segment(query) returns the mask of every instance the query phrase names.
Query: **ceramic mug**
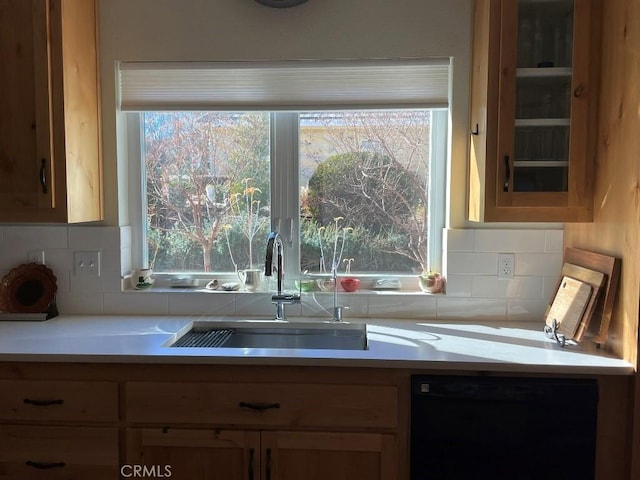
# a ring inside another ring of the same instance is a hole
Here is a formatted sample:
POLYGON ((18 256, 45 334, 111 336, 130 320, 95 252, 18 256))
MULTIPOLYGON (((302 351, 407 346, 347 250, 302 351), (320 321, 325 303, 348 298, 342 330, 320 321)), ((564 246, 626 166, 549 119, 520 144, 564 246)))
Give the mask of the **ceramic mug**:
POLYGON ((260 287, 263 271, 260 269, 247 269, 243 270, 239 270, 237 273, 239 278, 241 282, 244 286, 246 290, 251 291, 257 291, 260 287))
POLYGON ((150 288, 153 284, 155 280, 153 276, 153 271, 150 267, 145 269, 138 269, 133 271, 131 279, 132 285, 134 289, 141 290, 150 288))

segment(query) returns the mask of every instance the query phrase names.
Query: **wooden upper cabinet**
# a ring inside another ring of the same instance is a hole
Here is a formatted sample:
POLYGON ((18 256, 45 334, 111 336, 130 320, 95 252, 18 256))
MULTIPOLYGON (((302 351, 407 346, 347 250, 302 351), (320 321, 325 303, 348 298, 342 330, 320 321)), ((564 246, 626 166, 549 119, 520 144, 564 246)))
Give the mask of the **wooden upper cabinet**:
POLYGON ((583 222, 593 220, 593 190, 596 147, 601 0, 475 0, 474 5, 474 26, 472 52, 472 66, 469 187, 468 218, 473 221, 518 221, 583 222))
POLYGON ((3 62, 0 71, 0 222, 81 222, 101 220, 103 216, 102 186, 101 136, 97 50, 97 8, 94 0, 0 0, 0 54, 3 62))

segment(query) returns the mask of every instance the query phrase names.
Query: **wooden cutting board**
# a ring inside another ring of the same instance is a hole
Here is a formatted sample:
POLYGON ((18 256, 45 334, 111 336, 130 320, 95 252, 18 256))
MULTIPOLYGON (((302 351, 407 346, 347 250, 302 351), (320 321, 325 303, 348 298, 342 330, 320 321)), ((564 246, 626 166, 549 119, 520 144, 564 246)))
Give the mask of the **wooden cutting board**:
POLYGON ((568 338, 573 338, 579 326, 586 308, 590 300, 593 288, 590 284, 567 276, 564 276, 561 280, 557 291, 546 318, 546 324, 551 326, 554 319, 558 324, 558 333, 564 335, 568 338))
POLYGON ((583 338, 590 323, 591 319, 594 315, 596 310, 596 305, 603 285, 607 276, 600 272, 566 262, 563 266, 561 274, 589 284, 593 287, 591 297, 583 315, 580 323, 572 339, 580 343, 583 338))
MULTIPOLYGON (((588 331, 590 340, 596 343, 601 344, 606 342, 619 280, 621 267, 621 259, 615 257, 569 247, 565 248, 564 261, 601 274, 605 277, 600 289, 599 298, 590 319, 585 315, 576 335, 575 341, 580 341, 588 331)), ((584 278, 568 275, 583 281, 584 278)))

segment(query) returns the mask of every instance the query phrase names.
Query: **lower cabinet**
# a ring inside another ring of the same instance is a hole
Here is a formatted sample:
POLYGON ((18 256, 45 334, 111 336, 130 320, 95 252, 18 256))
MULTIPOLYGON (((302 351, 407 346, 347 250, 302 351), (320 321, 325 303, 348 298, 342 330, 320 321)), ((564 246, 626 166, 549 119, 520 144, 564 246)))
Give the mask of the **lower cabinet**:
POLYGON ((300 479, 317 480, 331 479, 336 480, 390 480, 397 479, 396 440, 394 435, 379 433, 296 432, 277 431, 275 432, 263 432, 261 436, 262 466, 265 474, 262 478, 268 479, 271 471, 271 478, 279 480, 296 480, 300 479))
POLYGON ((118 478, 119 461, 118 438, 118 428, 84 427, 60 427, 17 425, 0 425, 0 479, 23 480, 62 480, 109 480, 118 478))
POLYGON ((397 478, 396 441, 395 435, 380 433, 322 432, 274 431, 161 428, 134 428, 127 431, 127 463, 125 467, 132 475, 136 473, 161 477, 238 480, 328 480, 392 480, 397 478))
MULTIPOLYGON (((0 362, 0 480, 113 480, 131 478, 202 480, 410 480, 411 375, 452 374, 422 370, 369 368, 184 365, 127 365, 0 362)), ((597 377, 599 389, 595 473, 595 480, 629 479, 629 451, 624 447, 632 411, 629 401, 632 376, 604 375, 597 377)), ((454 459, 469 463, 469 455, 462 451, 454 459)), ((466 410, 460 413, 458 423, 464 425, 464 419, 466 410)), ((419 428, 425 423, 414 419, 419 428)))

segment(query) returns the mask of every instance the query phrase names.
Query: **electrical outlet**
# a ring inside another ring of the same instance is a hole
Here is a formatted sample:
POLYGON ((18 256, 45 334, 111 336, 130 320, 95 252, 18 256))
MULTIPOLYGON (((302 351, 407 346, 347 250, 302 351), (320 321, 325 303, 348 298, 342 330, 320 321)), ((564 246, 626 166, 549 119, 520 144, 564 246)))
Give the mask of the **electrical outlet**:
POLYGON ((99 277, 101 272, 101 257, 99 251, 76 251, 74 254, 74 272, 76 276, 83 277, 99 277))
POLYGON ((515 262, 515 255, 511 253, 503 253, 498 255, 498 279, 514 279, 515 262))
POLYGON ((45 255, 44 250, 30 250, 28 253, 28 261, 30 262, 39 264, 44 265, 45 263, 45 255))

